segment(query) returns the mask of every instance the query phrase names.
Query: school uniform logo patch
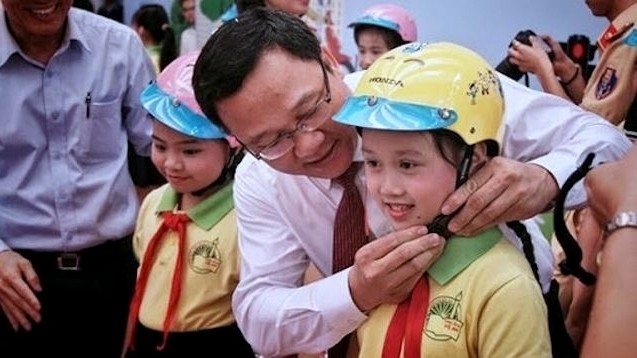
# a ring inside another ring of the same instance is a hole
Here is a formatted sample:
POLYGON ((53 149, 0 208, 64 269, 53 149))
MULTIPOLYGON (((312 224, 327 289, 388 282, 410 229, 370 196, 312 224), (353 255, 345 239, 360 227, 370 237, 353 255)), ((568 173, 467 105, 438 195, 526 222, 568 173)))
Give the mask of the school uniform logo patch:
POLYGON ((600 100, 608 96, 614 89, 617 83, 617 79, 616 70, 610 67, 606 67, 596 86, 596 90, 595 93, 596 99, 600 100))
POLYGON ((220 239, 216 238, 212 241, 203 240, 195 243, 190 250, 189 255, 189 267, 198 274, 216 273, 222 263, 221 254, 218 248, 219 240, 220 239))
POLYGON ((452 340, 457 341, 461 332, 464 323, 461 319, 461 302, 463 295, 461 290, 455 297, 445 296, 439 296, 432 300, 429 310, 425 333, 430 339, 438 341, 445 341, 452 340))

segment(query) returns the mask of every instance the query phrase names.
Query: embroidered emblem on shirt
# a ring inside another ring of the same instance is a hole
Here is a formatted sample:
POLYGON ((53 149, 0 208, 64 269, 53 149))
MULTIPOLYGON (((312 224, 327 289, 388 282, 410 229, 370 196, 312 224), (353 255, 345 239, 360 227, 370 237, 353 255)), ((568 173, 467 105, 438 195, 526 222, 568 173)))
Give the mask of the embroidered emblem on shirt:
POLYGON ((197 273, 204 274, 211 273, 216 273, 222 263, 221 254, 218 248, 219 239, 217 238, 212 241, 200 241, 194 244, 189 253, 189 265, 191 269, 197 273))
POLYGON ((461 319, 461 302, 463 294, 460 291, 455 297, 445 296, 440 296, 433 299, 431 303, 425 330, 425 334, 431 339, 438 341, 458 340, 462 328, 464 324, 461 319))
POLYGON ((597 84, 595 93, 596 99, 600 100, 608 96, 614 89, 617 83, 617 79, 616 70, 610 67, 606 67, 603 72, 597 84))

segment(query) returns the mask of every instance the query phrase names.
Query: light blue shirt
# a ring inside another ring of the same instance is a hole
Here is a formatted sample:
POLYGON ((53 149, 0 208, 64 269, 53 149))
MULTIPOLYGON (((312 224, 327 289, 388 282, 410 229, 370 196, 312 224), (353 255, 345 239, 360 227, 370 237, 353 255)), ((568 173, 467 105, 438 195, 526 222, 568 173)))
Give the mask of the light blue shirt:
POLYGON ((127 165, 127 140, 132 141, 138 154, 149 155, 151 140, 151 122, 139 101, 139 94, 154 76, 153 67, 138 36, 129 28, 100 16, 72 8, 69 14, 67 32, 60 48, 46 66, 26 56, 8 31, 4 10, 0 14, 0 252, 9 248, 45 251, 72 251, 94 246, 107 240, 117 239, 132 233, 138 208, 137 198, 127 165))

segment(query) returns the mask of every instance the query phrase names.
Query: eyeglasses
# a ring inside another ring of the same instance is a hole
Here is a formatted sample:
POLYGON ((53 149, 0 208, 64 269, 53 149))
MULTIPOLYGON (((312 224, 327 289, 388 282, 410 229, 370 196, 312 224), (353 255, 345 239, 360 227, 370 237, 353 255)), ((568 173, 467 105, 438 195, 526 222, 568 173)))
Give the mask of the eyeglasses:
POLYGON ((266 145, 262 146, 258 149, 253 149, 251 145, 247 145, 239 140, 247 152, 254 156, 258 160, 262 159, 269 160, 273 160, 278 159, 290 151, 295 146, 294 137, 298 132, 305 133, 313 132, 323 125, 330 116, 320 109, 322 104, 331 102, 331 93, 328 76, 323 62, 321 62, 321 68, 323 75, 325 95, 319 99, 308 113, 297 121, 294 130, 286 132, 279 133, 273 141, 266 145))

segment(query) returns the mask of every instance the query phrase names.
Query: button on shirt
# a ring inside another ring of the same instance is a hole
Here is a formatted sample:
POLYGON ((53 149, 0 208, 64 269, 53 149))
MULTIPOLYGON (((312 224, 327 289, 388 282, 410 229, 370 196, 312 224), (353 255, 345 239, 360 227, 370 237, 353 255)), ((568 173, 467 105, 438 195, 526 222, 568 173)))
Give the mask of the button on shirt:
POLYGON ((0 252, 9 248, 45 251, 78 250, 132 233, 138 208, 137 199, 127 166, 127 140, 131 141, 139 154, 148 155, 150 151, 151 123, 140 104, 139 94, 154 76, 153 68, 137 35, 129 28, 93 14, 72 8, 69 13, 67 31, 60 48, 46 66, 24 55, 8 31, 4 12, 0 10, 0 83, 3 89, 0 104, 2 112, 2 128, 0 135, 0 252))
MULTIPOLYGON (((336 344, 343 336, 355 330, 367 317, 356 307, 350 295, 347 280, 349 269, 302 287, 304 271, 311 260, 324 275, 330 275, 332 265, 333 225, 337 208, 343 189, 329 180, 282 173, 271 168, 264 162, 247 156, 238 167, 235 179, 234 196, 238 222, 241 253, 241 279, 233 297, 233 308, 238 324, 255 351, 266 356, 278 356, 301 352, 321 352, 336 344)), ((503 145, 505 156, 538 164, 552 173, 560 186, 590 150, 597 152, 596 161, 611 161, 625 155, 631 144, 619 130, 599 117, 559 98, 529 89, 508 79, 503 79, 506 107, 503 145)), ((526 225, 534 239, 538 264, 550 269, 552 257, 545 240, 539 233, 538 226, 526 225)), ((569 196, 567 206, 584 204, 586 194, 580 184, 569 196)), ((517 240, 510 230, 504 229, 505 236, 517 240)), ((353 160, 361 160, 360 144, 353 160)), ((382 232, 382 226, 373 226, 374 232, 382 232)), ((363 178, 359 176, 359 190, 363 178)))

